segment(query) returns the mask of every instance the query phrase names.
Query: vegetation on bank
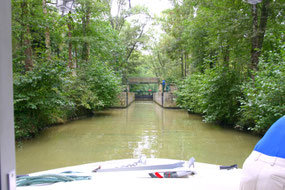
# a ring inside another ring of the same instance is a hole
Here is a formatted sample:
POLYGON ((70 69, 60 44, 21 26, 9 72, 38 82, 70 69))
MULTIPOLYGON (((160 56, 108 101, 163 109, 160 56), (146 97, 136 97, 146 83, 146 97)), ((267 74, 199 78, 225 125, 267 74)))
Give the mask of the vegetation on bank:
POLYGON ((71 73, 75 70, 68 69, 67 64, 56 62, 50 62, 33 65, 33 70, 25 72, 25 74, 15 73, 14 76, 14 95, 15 123, 16 139, 28 138, 36 134, 46 126, 66 121, 75 117, 79 117, 88 114, 92 114, 92 111, 99 110, 111 106, 116 100, 118 94, 121 90, 120 85, 120 78, 110 69, 104 64, 94 60, 76 70, 76 77, 71 73))
POLYGON ((198 113, 203 115, 206 122, 215 122, 226 125, 232 126, 239 129, 252 131, 258 134, 264 134, 267 130, 274 122, 285 114, 285 101, 284 97, 285 91, 285 57, 283 52, 283 58, 276 54, 279 57, 271 58, 266 63, 263 59, 259 64, 259 71, 254 74, 254 80, 251 78, 243 79, 240 77, 240 73, 231 68, 222 68, 208 69, 203 73, 194 73, 189 76, 179 84, 179 90, 177 93, 177 103, 183 108, 192 113, 198 113))
POLYGON ((160 40, 154 48, 155 54, 160 61, 165 60, 163 65, 157 62, 162 71, 169 66, 174 70, 170 73, 165 72, 160 76, 171 81, 175 80, 179 87, 177 94, 177 103, 189 112, 202 114, 206 122, 215 122, 254 132, 263 135, 269 127, 278 119, 285 114, 285 35, 284 14, 285 2, 265 0, 255 6, 242 1, 205 0, 201 1, 185 0, 181 1, 173 0, 174 8, 166 11, 160 21, 166 34, 160 40))
POLYGON ((147 16, 147 10, 142 7, 127 7, 127 1, 121 1, 118 5, 119 13, 115 16, 111 14, 112 1, 84 0, 75 0, 74 10, 62 16, 50 0, 12 0, 12 27, 13 49, 14 91, 15 129, 16 139, 20 139, 33 137, 45 127, 50 125, 64 122, 70 119, 85 115, 109 107, 117 101, 118 93, 124 90, 122 86, 122 80, 126 78, 127 73, 131 73, 134 58, 133 54, 136 54, 138 45, 145 36, 143 32, 143 24, 139 22, 131 25, 126 19, 132 15, 143 14, 147 16))

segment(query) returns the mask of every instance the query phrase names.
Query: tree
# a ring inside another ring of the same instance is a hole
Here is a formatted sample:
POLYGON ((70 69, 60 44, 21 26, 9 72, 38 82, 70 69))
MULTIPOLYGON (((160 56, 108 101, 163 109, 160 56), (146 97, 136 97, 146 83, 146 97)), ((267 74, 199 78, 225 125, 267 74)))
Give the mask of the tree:
POLYGON ((49 125, 62 122, 71 118, 110 106, 116 101, 117 93, 121 91, 119 74, 114 72, 113 65, 121 64, 125 58, 125 47, 117 31, 112 28, 109 22, 105 17, 107 9, 101 1, 87 0, 77 0, 75 6, 76 10, 63 17, 58 12, 55 6, 48 0, 13 0, 12 3, 13 62, 14 76, 14 88, 15 126, 17 139, 22 138, 31 138, 43 128, 49 125), (77 68, 74 60, 78 63, 77 68), (72 75, 75 71, 77 75, 72 75))
POLYGON ((28 1, 23 0, 21 3, 22 17, 22 21, 21 23, 24 29, 23 33, 22 34, 24 50, 25 58, 25 70, 27 71, 31 70, 33 66, 32 49, 31 38, 31 34, 29 20, 29 16, 30 14, 29 9, 30 3, 29 5, 28 1))
POLYGON ((278 66, 283 62, 280 58, 283 54, 284 50, 284 18, 284 2, 278 1, 263 0, 262 3, 252 6, 243 1, 211 0, 172 0, 174 8, 164 12, 165 16, 161 20, 162 25, 164 30, 167 34, 160 40, 162 41, 169 38, 167 55, 179 64, 179 58, 181 63, 181 69, 176 69, 185 73, 185 60, 187 59, 191 69, 190 75, 180 82, 180 90, 178 93, 179 104, 184 108, 192 112, 202 113, 206 121, 217 122, 235 125, 239 123, 242 127, 263 133, 274 119, 284 113, 276 105, 280 105, 283 99, 276 98, 276 94, 284 90, 276 87, 281 85, 277 81, 281 80, 279 74, 284 75, 283 67, 278 66), (258 71, 259 67, 266 71, 258 71), (259 66, 260 59, 264 62, 259 66), (260 101, 261 96, 266 102, 260 101), (247 89, 241 89, 242 84, 247 89), (190 56, 185 57, 185 52, 190 56), (265 59, 268 65, 264 64, 265 59), (261 119, 261 114, 264 119, 261 119), (267 111, 263 108, 266 107, 267 111))
MULTIPOLYGON (((269 14, 270 4, 270 0, 263 0, 260 10, 260 14, 259 15, 259 10, 255 4, 252 5, 252 15, 253 19, 252 30, 251 49, 251 69, 255 72, 258 68, 259 57, 261 56, 261 52, 263 45, 264 38, 266 30, 267 22, 269 14)), ((251 75, 252 79, 255 75, 251 75)))
POLYGON ((67 18, 68 34, 68 39, 69 37, 68 44, 68 65, 70 69, 72 69, 76 68, 76 63, 75 65, 73 61, 72 50, 72 39, 71 41, 72 37, 73 23, 73 17, 72 19, 71 11, 69 11, 67 18))
POLYGON ((115 2, 117 5, 116 15, 112 15, 112 8, 114 1, 110 0, 105 0, 106 5, 107 3, 108 9, 108 14, 109 20, 113 29, 119 32, 119 33, 123 39, 122 40, 126 42, 126 48, 127 54, 126 52, 125 62, 129 62, 128 61, 134 51, 143 40, 144 36, 144 31, 148 21, 151 17, 148 11, 145 7, 137 6, 132 7, 130 2, 132 1, 128 0, 128 5, 130 6, 127 6, 127 1, 125 0, 118 0, 115 2), (135 18, 138 16, 144 16, 146 21, 140 21, 142 20, 135 18), (134 17, 133 21, 132 17, 134 17), (129 21, 126 20, 128 19, 129 21))
MULTIPOLYGON (((51 52, 50 39, 50 35, 49 26, 46 26, 45 33, 45 41, 46 49, 47 59, 50 60, 51 60, 51 52)), ((47 17, 48 16, 47 5, 46 0, 42 0, 42 4, 44 17, 47 17)))

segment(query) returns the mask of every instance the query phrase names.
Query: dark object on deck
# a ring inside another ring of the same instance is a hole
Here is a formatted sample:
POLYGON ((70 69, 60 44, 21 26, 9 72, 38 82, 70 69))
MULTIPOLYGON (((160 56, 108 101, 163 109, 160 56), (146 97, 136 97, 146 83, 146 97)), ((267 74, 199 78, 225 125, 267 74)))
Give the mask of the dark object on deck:
POLYGON ((226 170, 237 169, 238 167, 238 165, 236 164, 229 166, 220 166, 220 170, 226 170))

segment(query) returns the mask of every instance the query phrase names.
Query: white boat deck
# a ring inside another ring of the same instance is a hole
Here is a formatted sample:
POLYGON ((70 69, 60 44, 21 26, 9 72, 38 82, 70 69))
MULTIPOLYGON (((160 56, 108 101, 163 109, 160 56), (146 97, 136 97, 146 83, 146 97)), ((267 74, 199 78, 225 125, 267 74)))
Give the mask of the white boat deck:
MULTIPOLYGON (((144 190, 155 189, 178 189, 182 188, 185 189, 198 190, 202 189, 209 190, 238 190, 239 188, 241 169, 224 170, 220 170, 218 165, 207 164, 203 163, 195 162, 194 166, 189 169, 197 173, 195 175, 184 178, 165 178, 161 179, 157 178, 150 178, 148 173, 157 171, 152 170, 115 172, 91 172, 100 166, 102 168, 116 168, 133 163, 138 160, 132 159, 126 159, 124 160, 118 160, 94 163, 57 169, 34 173, 29 175, 34 176, 45 174, 58 174, 65 171, 83 172, 78 175, 92 176, 91 180, 78 181, 62 183, 58 183, 50 185, 34 186, 18 187, 17 190, 71 190, 80 189, 78 190, 111 189, 119 189, 129 190, 140 189, 144 190)), ((159 159, 154 159, 148 158, 145 165, 169 164, 178 162, 181 160, 159 159)), ((168 171, 173 171, 186 170, 183 166, 182 168, 173 169, 168 171)))

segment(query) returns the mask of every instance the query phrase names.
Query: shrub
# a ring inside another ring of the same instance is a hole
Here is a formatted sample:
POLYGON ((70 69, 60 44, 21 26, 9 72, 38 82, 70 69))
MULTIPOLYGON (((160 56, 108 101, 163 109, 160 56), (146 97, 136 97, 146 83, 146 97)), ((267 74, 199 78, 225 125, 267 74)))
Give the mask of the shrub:
POLYGON ((257 133, 261 134, 265 133, 270 126, 278 119, 285 114, 285 49, 280 53, 270 52, 270 53, 266 60, 261 60, 259 64, 259 71, 255 75, 255 79, 243 84, 243 92, 244 96, 241 100, 241 106, 240 111, 242 115, 239 124, 244 127, 257 133))
POLYGON ((29 71, 24 74, 14 73, 14 99, 15 121, 16 138, 26 138, 31 136, 37 133, 40 129, 49 124, 57 122, 58 119, 61 118, 64 113, 61 108, 71 103, 65 98, 63 90, 63 79, 68 76, 68 72, 65 64, 54 62, 56 63, 43 63, 35 65, 32 71, 29 71))
POLYGON ((205 85, 203 95, 203 102, 202 107, 205 121, 210 122, 217 122, 223 124, 234 124, 238 118, 239 98, 241 94, 241 88, 240 90, 241 80, 240 73, 233 69, 229 67, 217 67, 206 71, 205 76, 205 85))
POLYGON ((70 89, 69 97, 76 103, 77 109, 84 108, 90 110, 99 110, 111 106, 116 100, 119 92, 122 92, 120 87, 121 81, 109 67, 105 64, 94 59, 89 62, 90 63, 81 64, 82 66, 78 71, 74 84, 71 84, 70 89))
POLYGON ((201 113, 204 115, 205 121, 210 122, 218 122, 224 124, 232 124, 238 119, 239 98, 241 94, 241 88, 240 90, 241 80, 238 72, 228 67, 217 67, 215 68, 206 70, 204 74, 198 73, 199 74, 194 74, 185 79, 179 86, 179 90, 177 93, 177 102, 179 106, 193 113, 201 113))
POLYGON ((14 73, 14 96, 15 118, 15 129, 16 139, 25 138, 29 138, 35 135, 43 128, 49 125, 65 121, 67 119, 87 114, 93 111, 105 108, 110 106, 116 101, 118 93, 122 91, 120 87, 121 82, 111 69, 110 69, 103 63, 93 60, 88 63, 82 64, 80 68, 76 71, 76 75, 72 75, 66 64, 56 62, 52 63, 48 63, 36 64, 31 72, 29 71, 24 74, 20 73, 14 73))
POLYGON ((177 98, 177 104, 182 108, 187 110, 188 112, 193 113, 202 113, 203 111, 202 106, 203 100, 204 76, 203 74, 197 73, 198 74, 193 74, 189 76, 178 85, 178 91, 176 92, 177 98))

